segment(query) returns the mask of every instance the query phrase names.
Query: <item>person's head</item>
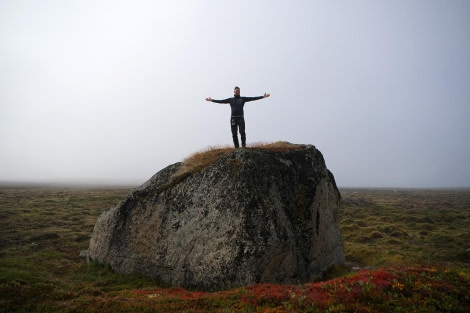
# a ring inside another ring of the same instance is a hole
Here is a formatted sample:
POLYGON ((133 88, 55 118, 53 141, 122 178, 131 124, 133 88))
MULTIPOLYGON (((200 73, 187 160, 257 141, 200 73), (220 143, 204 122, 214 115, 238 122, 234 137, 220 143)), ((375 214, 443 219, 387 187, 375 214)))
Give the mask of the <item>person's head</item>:
POLYGON ((240 94, 240 89, 237 85, 234 89, 234 94, 235 96, 239 96, 240 94))

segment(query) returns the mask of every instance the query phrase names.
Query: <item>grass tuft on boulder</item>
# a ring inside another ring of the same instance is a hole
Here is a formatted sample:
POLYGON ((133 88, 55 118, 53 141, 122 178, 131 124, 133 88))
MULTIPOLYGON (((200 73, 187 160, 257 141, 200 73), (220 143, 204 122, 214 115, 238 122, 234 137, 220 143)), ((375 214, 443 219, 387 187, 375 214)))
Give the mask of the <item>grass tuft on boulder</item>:
MULTIPOLYGON (((233 147, 225 146, 210 146, 202 150, 196 152, 184 159, 179 170, 174 177, 178 177, 188 173, 192 174, 200 171, 214 163, 235 150, 233 147)), ((244 149, 253 150, 259 149, 272 150, 270 151, 281 153, 304 148, 306 145, 297 145, 282 141, 271 143, 266 143, 260 142, 249 145, 244 149)))

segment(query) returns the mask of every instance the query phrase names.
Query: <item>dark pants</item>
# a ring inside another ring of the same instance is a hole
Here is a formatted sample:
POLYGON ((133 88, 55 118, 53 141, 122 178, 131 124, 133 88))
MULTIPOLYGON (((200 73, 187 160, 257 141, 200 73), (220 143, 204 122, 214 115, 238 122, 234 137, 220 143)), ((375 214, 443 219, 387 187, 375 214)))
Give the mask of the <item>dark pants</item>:
POLYGON ((231 117, 231 131, 232 133, 233 141, 235 148, 239 148, 239 143, 238 139, 237 130, 239 130, 241 138, 242 146, 243 147, 247 146, 246 145, 246 140, 245 125, 245 121, 243 117, 231 117))

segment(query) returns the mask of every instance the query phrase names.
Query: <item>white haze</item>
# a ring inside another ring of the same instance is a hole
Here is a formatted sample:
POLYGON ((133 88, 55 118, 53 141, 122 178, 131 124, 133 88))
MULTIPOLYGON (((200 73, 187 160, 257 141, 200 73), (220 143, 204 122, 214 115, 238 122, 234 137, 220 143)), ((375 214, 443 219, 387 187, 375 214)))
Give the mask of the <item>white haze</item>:
POLYGON ((223 99, 232 96, 234 85, 241 86, 241 95, 256 96, 269 92, 272 97, 245 104, 248 142, 286 141, 314 145, 321 151, 339 186, 378 187, 470 187, 470 1, 397 0, 383 1, 122 1, 0 0, 0 181, 27 182, 115 182, 141 184, 159 170, 209 146, 231 144, 228 105, 205 102, 205 98, 223 99))

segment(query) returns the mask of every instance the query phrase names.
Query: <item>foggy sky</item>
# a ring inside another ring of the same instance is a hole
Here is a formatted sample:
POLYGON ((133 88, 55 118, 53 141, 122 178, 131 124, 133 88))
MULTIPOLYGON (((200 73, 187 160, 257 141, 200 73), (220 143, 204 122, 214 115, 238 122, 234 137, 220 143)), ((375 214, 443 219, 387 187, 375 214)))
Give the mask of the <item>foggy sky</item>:
POLYGON ((247 143, 283 141, 315 145, 323 154, 339 187, 470 187, 470 1, 399 0, 381 1, 124 1, 0 0, 0 181, 53 182, 125 182, 141 184, 161 169, 209 146, 232 145, 229 121, 230 105, 205 102, 204 98, 223 99, 233 96, 234 85, 240 86, 242 96, 259 96, 268 91, 272 97, 245 104, 247 143))

